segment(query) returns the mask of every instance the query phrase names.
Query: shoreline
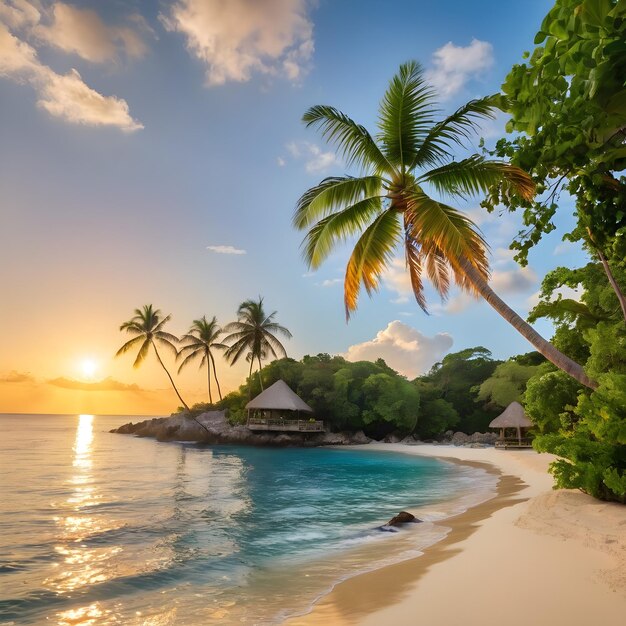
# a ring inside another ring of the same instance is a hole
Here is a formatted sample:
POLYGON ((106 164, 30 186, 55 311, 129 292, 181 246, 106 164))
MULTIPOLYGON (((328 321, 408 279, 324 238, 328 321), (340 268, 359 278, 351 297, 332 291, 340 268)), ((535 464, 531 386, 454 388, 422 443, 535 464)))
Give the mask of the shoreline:
POLYGON ((368 444, 367 449, 433 457, 466 465, 478 465, 500 475, 495 496, 455 516, 442 520, 440 524, 451 529, 446 537, 426 549, 422 556, 351 577, 341 582, 314 604, 310 612, 284 621, 285 626, 357 625, 374 626, 383 624, 406 625, 452 626, 461 622, 467 626, 482 626, 504 623, 508 626, 547 625, 587 626, 591 618, 607 626, 621 624, 626 610, 626 506, 600 502, 575 490, 552 491, 552 478, 546 468, 555 457, 530 450, 517 451, 448 446, 388 444, 368 444))

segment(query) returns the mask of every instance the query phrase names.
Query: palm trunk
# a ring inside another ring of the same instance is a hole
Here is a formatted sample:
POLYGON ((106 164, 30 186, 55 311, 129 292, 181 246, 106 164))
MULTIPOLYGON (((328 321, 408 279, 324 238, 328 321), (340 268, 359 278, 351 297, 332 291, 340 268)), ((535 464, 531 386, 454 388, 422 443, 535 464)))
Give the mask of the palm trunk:
POLYGON ((209 404, 213 404, 212 398, 211 385, 211 380, 210 359, 210 354, 207 350, 206 356, 207 360, 207 374, 208 388, 209 404))
POLYGON ((591 243, 598 255, 610 284, 614 291, 618 299, 625 321, 626 319, 626 299, 620 287, 616 281, 606 258, 600 248, 596 244, 590 228, 587 228, 588 235, 591 243))
POLYGON ((503 301, 491 288, 476 269, 467 259, 462 259, 458 262, 463 271, 476 290, 488 303, 493 308, 535 347, 538 352, 560 369, 588 388, 594 389, 598 387, 598 383, 588 378, 582 366, 562 353, 540 335, 524 320, 503 301))
POLYGON ((252 369, 254 361, 254 360, 251 356, 250 362, 250 366, 248 380, 248 401, 252 400, 251 399, 251 383, 252 369))
POLYGON ((209 354, 213 370, 214 376, 218 391, 218 394, 221 402, 222 398, 221 390, 219 382, 217 375, 216 370, 215 360, 212 355, 210 351, 209 354))
POLYGON ((615 279, 608 262, 602 252, 598 249, 596 249, 601 262, 608 279, 618 299, 622 312, 624 318, 626 321, 626 299, 615 279))
POLYGON ((166 373, 176 394, 186 410, 191 411, 181 396, 175 384, 173 379, 170 374, 163 362, 157 350, 156 345, 152 343, 156 355, 159 362, 166 373))
POLYGON ((259 369, 258 372, 259 382, 260 380, 261 391, 265 390, 264 389, 262 380, 261 369, 262 369, 261 360, 260 356, 258 356, 259 369))

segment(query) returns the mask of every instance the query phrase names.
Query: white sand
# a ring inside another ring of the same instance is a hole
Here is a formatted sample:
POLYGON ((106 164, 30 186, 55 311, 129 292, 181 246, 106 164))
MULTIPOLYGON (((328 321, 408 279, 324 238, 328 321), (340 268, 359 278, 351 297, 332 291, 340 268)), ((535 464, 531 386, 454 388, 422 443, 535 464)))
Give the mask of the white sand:
POLYGON ((518 477, 527 485, 507 501, 506 493, 458 518, 457 526, 446 540, 421 557, 348 580, 319 602, 310 615, 287 622, 292 626, 303 624, 383 626, 389 625, 462 626, 621 626, 626 624, 626 506, 599 502, 577 491, 552 491, 553 480, 546 468, 554 457, 529 450, 517 451, 430 445, 372 444, 367 448, 488 463, 500 469, 503 475, 518 477))

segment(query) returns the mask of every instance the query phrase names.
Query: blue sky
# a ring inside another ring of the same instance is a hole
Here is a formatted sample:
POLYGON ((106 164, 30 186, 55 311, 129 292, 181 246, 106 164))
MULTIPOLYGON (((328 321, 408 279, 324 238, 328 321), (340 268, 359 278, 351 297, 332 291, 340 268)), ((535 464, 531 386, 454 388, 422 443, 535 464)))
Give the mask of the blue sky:
MULTIPOLYGON (((117 329, 136 307, 150 302, 172 315, 171 332, 183 333, 195 317, 216 315, 221 323, 231 321, 241 300, 261 295, 295 337, 287 344, 290 357, 319 352, 346 353, 355 359, 382 356, 411 377, 448 351, 482 344, 502 358, 531 348, 487 306, 456 295, 444 306, 431 295, 432 315, 426 317, 408 295, 401 262, 393 266, 379 293, 371 300, 364 295, 352 320, 345 325, 341 281, 349 248, 336 251, 317 273, 309 276, 299 253, 301 234, 291 228, 292 209, 301 193, 325 176, 347 171, 330 147, 299 121, 305 109, 315 104, 333 104, 373 131, 380 97, 401 61, 419 59, 442 95, 442 116, 471 98, 496 92, 511 66, 522 59, 552 2, 541 0, 522 2, 343 2, 291 0, 180 0, 176 2, 54 2, 47 0, 0 0, 0 177, 1 201, 0 276, 4 297, 0 319, 8 336, 0 353, 0 377, 25 372, 39 386, 57 378, 80 379, 80 361, 89 358, 98 363, 96 378, 135 383, 147 391, 165 386, 160 373, 152 364, 133 372, 130 360, 111 358, 122 338, 117 329)), ((529 268, 521 271, 506 251, 519 226, 519 216, 484 214, 477 199, 464 206, 481 226, 493 251, 494 287, 524 315, 544 273, 555 266, 582 263, 582 252, 559 241, 570 224, 571 202, 564 200, 557 229, 531 254, 529 268)), ((190 395, 202 394, 203 376, 191 370, 181 380, 190 395)), ((483 127, 489 143, 503 134, 504 116, 483 127)), ((241 381, 245 368, 224 369, 225 386, 231 388, 241 381)), ((549 336, 550 326, 539 324, 539 330, 549 336)))

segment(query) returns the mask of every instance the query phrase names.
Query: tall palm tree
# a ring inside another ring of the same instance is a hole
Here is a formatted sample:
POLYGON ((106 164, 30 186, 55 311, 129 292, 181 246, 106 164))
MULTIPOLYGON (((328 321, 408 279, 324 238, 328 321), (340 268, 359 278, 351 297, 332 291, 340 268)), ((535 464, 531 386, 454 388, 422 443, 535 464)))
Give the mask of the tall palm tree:
POLYGON ((211 386, 211 367, 212 369, 220 400, 222 400, 221 390, 216 370, 215 360, 212 350, 219 349, 226 349, 227 346, 217 341, 222 332, 218 324, 215 315, 209 322, 204 315, 202 318, 193 321, 188 334, 181 337, 181 342, 188 342, 179 349, 179 356, 185 356, 178 370, 179 374, 183 368, 192 361, 201 357, 199 368, 206 366, 207 370, 208 392, 209 402, 213 404, 211 386))
POLYGON ((258 301, 252 300, 247 300, 240 304, 237 313, 238 320, 227 324, 224 328, 224 332, 229 333, 224 339, 225 343, 230 344, 225 353, 231 364, 236 363, 243 354, 250 363, 249 379, 252 375, 253 365, 256 359, 259 368, 258 373, 260 385, 263 391, 263 385, 261 373, 262 365, 262 359, 266 359, 270 355, 277 358, 286 356, 286 349, 275 335, 279 334, 287 338, 293 337, 289 330, 274 321, 276 311, 266 315, 263 304, 263 298, 259 296, 258 301))
POLYGON ((118 350, 115 356, 119 356, 134 348, 140 347, 132 367, 138 368, 147 356, 151 346, 153 349, 158 361, 167 375, 176 394, 186 410, 190 409, 181 396, 157 349, 157 344, 177 353, 175 345, 178 341, 177 337, 162 330, 164 326, 171 318, 171 314, 163 317, 159 309, 155 309, 150 305, 145 305, 140 309, 135 309, 134 315, 131 319, 120 326, 120 331, 124 331, 134 336, 118 350))
POLYGON ((423 278, 427 276, 444 301, 448 294, 452 278, 462 290, 482 297, 549 360, 586 386, 594 387, 581 366, 557 350, 500 299, 489 286, 488 246, 474 223, 464 213, 428 195, 430 190, 451 198, 466 198, 487 191, 495 183, 501 183, 503 203, 514 194, 531 199, 535 191, 532 181, 523 170, 504 162, 489 160, 475 154, 461 160, 454 160, 454 148, 463 147, 482 119, 493 118, 496 101, 495 96, 472 100, 441 121, 436 121, 435 93, 424 79, 422 68, 416 61, 402 65, 391 81, 380 105, 377 136, 373 137, 367 130, 340 111, 330 106, 314 106, 303 115, 306 127, 317 127, 328 141, 335 144, 349 166, 361 168, 362 175, 326 178, 303 194, 297 204, 293 220, 295 228, 308 231, 303 243, 304 257, 310 268, 317 269, 336 245, 355 235, 359 237, 347 265, 344 286, 346 318, 356 309, 361 283, 370 296, 378 288, 381 276, 391 260, 397 245, 402 244, 413 291, 418 305, 427 312, 423 278))

